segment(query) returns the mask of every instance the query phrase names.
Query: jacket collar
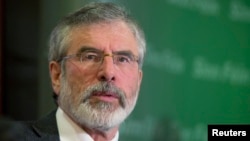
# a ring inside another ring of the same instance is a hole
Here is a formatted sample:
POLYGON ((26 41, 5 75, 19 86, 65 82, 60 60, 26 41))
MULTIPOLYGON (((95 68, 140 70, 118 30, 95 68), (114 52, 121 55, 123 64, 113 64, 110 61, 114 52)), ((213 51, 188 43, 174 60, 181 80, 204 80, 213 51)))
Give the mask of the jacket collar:
POLYGON ((46 116, 39 120, 34 123, 33 126, 32 126, 35 132, 41 139, 42 140, 47 141, 51 140, 55 141, 59 141, 59 135, 57 126, 56 117, 56 110, 54 110, 46 116))

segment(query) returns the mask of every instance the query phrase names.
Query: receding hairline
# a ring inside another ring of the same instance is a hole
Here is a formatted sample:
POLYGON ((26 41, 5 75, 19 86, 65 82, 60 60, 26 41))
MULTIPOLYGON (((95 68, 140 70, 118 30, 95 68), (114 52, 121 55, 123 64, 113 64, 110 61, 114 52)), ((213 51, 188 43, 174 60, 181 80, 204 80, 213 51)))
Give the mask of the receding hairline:
MULTIPOLYGON (((75 33, 79 32, 83 34, 88 34, 90 29, 91 30, 94 29, 95 31, 96 27, 94 26, 97 26, 105 28, 106 25, 115 27, 117 25, 118 28, 116 29, 119 30, 120 28, 124 28, 123 31, 125 32, 117 32, 118 34, 122 34, 126 32, 128 32, 127 36, 131 36, 135 42, 136 44, 137 53, 134 55, 139 56, 140 43, 139 43, 133 30, 129 25, 129 24, 122 20, 118 19, 119 20, 108 21, 110 22, 105 21, 96 23, 86 24, 80 24, 76 26, 70 28, 68 32, 67 39, 68 37, 66 45, 67 43, 68 47, 66 49, 66 51, 67 53, 70 47, 69 45, 72 43, 72 37, 75 36, 75 33)), ((84 37, 83 35, 83 39, 84 41, 84 37)), ((98 32, 97 30, 96 32, 98 32)), ((127 37, 126 35, 125 37, 127 37)), ((87 36, 86 38, 88 38, 87 36)))
POLYGON ((119 5, 112 3, 108 3, 92 2, 92 4, 88 4, 87 8, 86 6, 85 6, 72 13, 69 14, 60 20, 56 27, 57 27, 50 41, 53 41, 49 43, 52 47, 50 50, 49 60, 55 60, 59 59, 64 56, 68 47, 67 45, 69 38, 68 34, 73 28, 81 26, 88 26, 88 25, 104 23, 113 22, 118 20, 123 21, 127 25, 137 41, 140 52, 141 60, 143 60, 144 53, 141 52, 145 52, 145 39, 144 34, 142 30, 135 19, 130 15, 129 11, 123 7, 119 5), (60 45, 61 47, 57 46, 60 45), (140 48, 143 47, 144 49, 140 48), (108 10, 106 9, 109 8, 108 10), (88 12, 91 11, 90 13, 88 12))

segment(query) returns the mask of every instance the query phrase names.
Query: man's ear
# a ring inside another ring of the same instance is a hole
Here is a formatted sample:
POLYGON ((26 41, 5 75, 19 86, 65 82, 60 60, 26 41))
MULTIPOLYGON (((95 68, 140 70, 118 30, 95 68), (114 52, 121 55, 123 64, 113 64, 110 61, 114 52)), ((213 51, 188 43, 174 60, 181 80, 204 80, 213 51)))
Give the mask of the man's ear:
POLYGON ((142 85, 141 84, 141 83, 143 76, 143 71, 140 69, 138 73, 139 73, 139 77, 138 86, 142 85))
POLYGON ((51 61, 49 64, 49 68, 50 76, 52 84, 52 87, 56 95, 57 94, 58 96, 60 89, 60 79, 61 73, 62 73, 60 64, 54 61, 51 61))

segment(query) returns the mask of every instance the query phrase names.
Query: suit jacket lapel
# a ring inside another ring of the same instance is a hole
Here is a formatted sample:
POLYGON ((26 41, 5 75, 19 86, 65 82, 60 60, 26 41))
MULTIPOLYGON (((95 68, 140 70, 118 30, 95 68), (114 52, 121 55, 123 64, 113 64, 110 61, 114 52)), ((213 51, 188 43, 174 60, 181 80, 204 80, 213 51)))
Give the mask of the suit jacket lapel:
POLYGON ((32 126, 37 135, 42 139, 40 140, 49 141, 59 141, 59 135, 57 125, 56 118, 55 114, 56 116, 56 110, 55 110, 50 113, 50 114, 34 123, 34 125, 32 126))

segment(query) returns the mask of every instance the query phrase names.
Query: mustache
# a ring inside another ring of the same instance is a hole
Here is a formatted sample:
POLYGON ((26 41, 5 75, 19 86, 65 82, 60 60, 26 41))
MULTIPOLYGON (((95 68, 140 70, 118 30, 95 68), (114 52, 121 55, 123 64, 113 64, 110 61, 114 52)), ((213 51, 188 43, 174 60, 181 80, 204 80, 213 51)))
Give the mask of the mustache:
POLYGON ((126 104, 125 100, 126 102, 125 92, 113 84, 112 84, 108 82, 100 82, 98 83, 88 87, 87 88, 84 92, 83 97, 84 95, 83 100, 83 102, 86 102, 90 97, 94 95, 94 93, 98 92, 107 93, 111 93, 119 99, 119 102, 122 107, 125 108, 126 104))

